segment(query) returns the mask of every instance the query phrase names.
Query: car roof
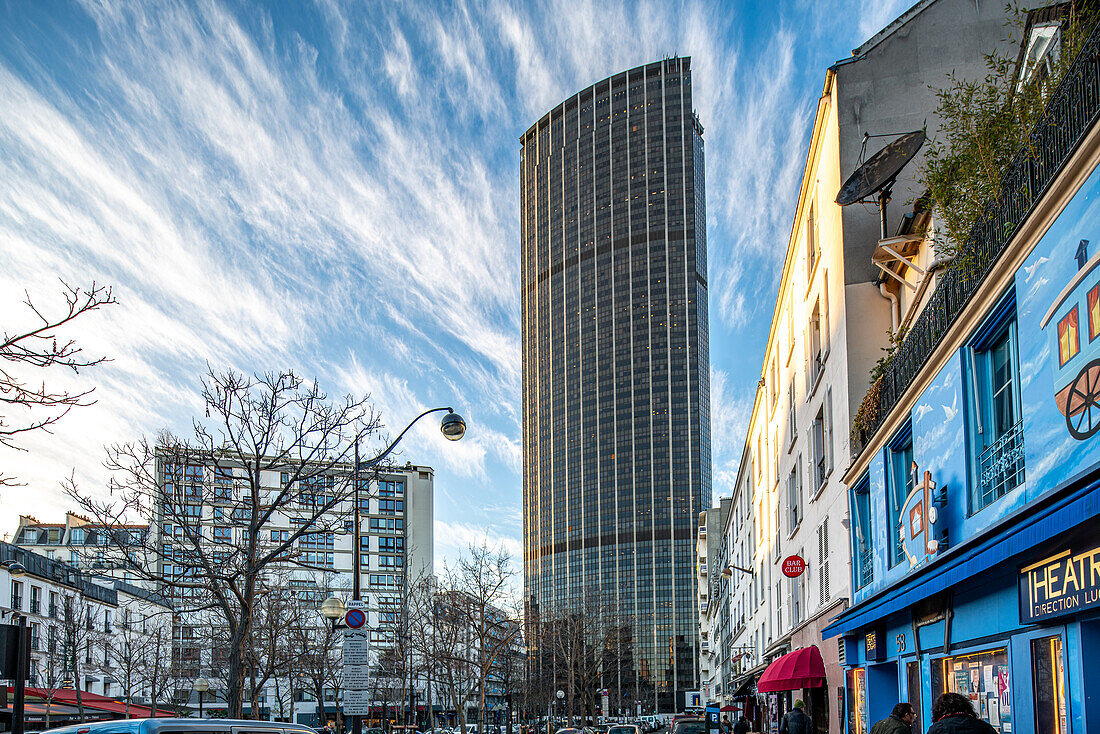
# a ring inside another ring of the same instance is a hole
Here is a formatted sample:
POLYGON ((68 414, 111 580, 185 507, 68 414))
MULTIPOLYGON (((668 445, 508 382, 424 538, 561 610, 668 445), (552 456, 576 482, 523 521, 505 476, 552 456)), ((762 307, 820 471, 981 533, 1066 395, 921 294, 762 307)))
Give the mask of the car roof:
POLYGON ((194 731, 201 732, 224 731, 271 731, 316 733, 312 728, 297 724, 248 720, 162 718, 146 719, 115 720, 91 722, 51 729, 49 734, 111 734, 120 733, 157 734, 161 732, 183 732, 194 731))

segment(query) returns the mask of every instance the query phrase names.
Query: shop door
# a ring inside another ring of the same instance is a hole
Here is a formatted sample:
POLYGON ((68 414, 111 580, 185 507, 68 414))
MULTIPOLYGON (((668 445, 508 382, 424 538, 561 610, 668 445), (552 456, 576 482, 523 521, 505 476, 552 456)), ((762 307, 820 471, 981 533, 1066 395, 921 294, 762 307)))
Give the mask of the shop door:
POLYGON ((803 690, 807 712, 811 719, 814 731, 818 734, 828 734, 829 724, 829 719, 827 687, 809 688, 803 690))
POLYGON ((1063 647, 1061 635, 1032 639, 1031 646, 1032 675, 1034 690, 1035 726, 1035 734, 1068 734, 1067 725, 1068 718, 1063 659, 1063 647))
POLYGON ((921 691, 920 662, 909 662, 906 667, 907 687, 908 696, 907 700, 912 706, 916 716, 912 725, 912 730, 916 732, 924 732, 924 727, 922 721, 922 708, 921 691))

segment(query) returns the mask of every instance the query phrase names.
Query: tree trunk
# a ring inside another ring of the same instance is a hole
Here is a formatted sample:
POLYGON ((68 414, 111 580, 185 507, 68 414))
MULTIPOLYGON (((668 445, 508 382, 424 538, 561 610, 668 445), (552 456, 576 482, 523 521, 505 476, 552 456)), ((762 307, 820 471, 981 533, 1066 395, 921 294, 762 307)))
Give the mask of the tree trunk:
POLYGON ((245 664, 248 657, 248 647, 252 632, 253 612, 251 601, 254 597, 255 578, 245 581, 244 599, 250 600, 242 604, 238 624, 231 641, 228 660, 229 668, 227 698, 227 718, 243 719, 243 703, 246 672, 245 664))

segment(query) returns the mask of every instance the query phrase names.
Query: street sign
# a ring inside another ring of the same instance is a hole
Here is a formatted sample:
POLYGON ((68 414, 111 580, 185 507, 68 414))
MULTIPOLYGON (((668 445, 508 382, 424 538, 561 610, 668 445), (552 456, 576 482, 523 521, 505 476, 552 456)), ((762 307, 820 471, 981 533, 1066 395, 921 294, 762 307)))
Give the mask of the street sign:
POLYGON ((350 609, 364 609, 368 607, 366 601, 360 600, 350 600, 345 604, 345 608, 350 609))
POLYGON ((366 613, 361 609, 355 608, 351 608, 346 611, 345 618, 345 623, 349 629, 360 629, 366 624, 366 613))
POLYGON ((362 630, 349 629, 344 631, 342 651, 342 661, 345 666, 356 665, 368 665, 368 631, 362 630))
POLYGON ((347 690, 364 690, 369 688, 370 680, 368 665, 343 665, 343 687, 347 690))
POLYGON ((357 690, 345 689, 343 693, 343 715, 358 716, 370 715, 371 709, 370 691, 366 690, 357 690))

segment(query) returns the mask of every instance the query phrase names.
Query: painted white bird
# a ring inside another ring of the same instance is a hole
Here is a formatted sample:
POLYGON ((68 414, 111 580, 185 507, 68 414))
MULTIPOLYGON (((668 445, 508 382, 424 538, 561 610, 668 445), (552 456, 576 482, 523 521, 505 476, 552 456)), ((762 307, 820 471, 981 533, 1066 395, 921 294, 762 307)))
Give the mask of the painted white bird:
POLYGON ((945 418, 947 422, 953 421, 958 412, 957 400, 958 396, 957 389, 953 395, 953 402, 951 406, 943 405, 941 406, 945 413, 945 418))
POLYGON ((927 414, 933 411, 932 406, 922 403, 917 406, 914 412, 915 412, 914 420, 918 422, 927 414))
POLYGON ((1038 268, 1045 263, 1048 262, 1048 257, 1042 256, 1035 263, 1030 266, 1026 266, 1023 268, 1027 274, 1024 282, 1030 282, 1033 275, 1038 268))

